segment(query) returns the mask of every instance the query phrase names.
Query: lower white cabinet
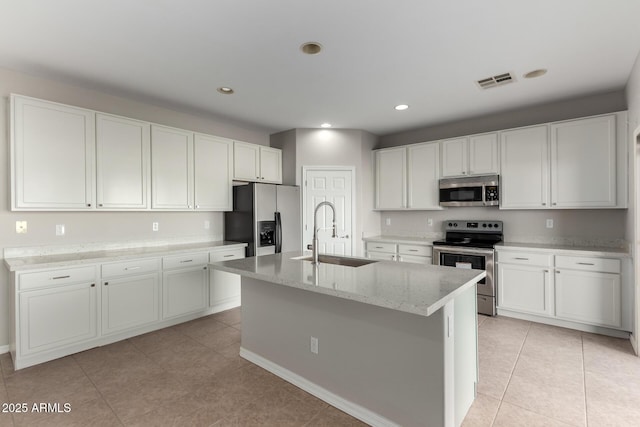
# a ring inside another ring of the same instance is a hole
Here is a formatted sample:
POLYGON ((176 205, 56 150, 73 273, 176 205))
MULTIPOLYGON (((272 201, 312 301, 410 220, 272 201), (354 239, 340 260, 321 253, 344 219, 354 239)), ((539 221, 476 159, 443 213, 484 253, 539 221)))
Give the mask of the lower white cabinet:
MULTIPOLYGON (((236 274, 215 270, 210 270, 210 282, 209 305, 216 311, 220 311, 240 305, 241 301, 241 276, 236 274)), ((245 248, 237 248, 235 249, 212 251, 209 255, 210 262, 215 262, 245 258, 245 248)))
POLYGON ((515 264, 499 264, 498 271, 498 306, 502 308, 512 309, 533 314, 552 315, 552 302, 550 272, 549 267, 521 265, 515 264))
POLYGON ((11 333, 15 345, 11 345, 15 368, 21 368, 20 363, 14 362, 18 359, 52 351, 57 349, 71 346, 97 337, 98 304, 95 267, 83 267, 72 269, 61 269, 26 273, 18 276, 16 285, 11 289, 16 307, 15 328, 11 333))
POLYGON ((102 291, 101 295, 102 317, 101 334, 109 334, 153 323, 160 319, 160 285, 159 258, 136 260, 102 265, 102 291))
POLYGON ((366 257, 372 259, 388 261, 410 262, 413 263, 432 264, 432 246, 426 245, 401 243, 397 242, 379 241, 369 241, 365 243, 366 257))
POLYGON ((193 254, 163 257, 163 319, 175 317, 204 310, 208 305, 209 272, 207 267, 208 259, 208 253, 195 253, 193 254))

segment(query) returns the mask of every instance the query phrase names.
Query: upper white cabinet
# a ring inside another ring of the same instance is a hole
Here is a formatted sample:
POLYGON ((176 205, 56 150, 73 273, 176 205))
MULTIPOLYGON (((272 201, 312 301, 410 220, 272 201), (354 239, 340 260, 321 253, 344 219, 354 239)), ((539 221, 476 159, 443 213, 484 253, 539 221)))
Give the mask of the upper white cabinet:
POLYGON ((402 209, 406 207, 406 177, 407 151, 406 147, 399 147, 379 150, 375 151, 375 181, 376 185, 375 204, 375 209, 402 209))
POLYGON ((238 141, 234 141, 234 149, 233 162, 234 168, 233 179, 243 181, 260 182, 282 184, 282 153, 280 149, 257 145, 238 141))
POLYGON ((552 206, 563 207, 616 207, 616 115, 606 115, 593 118, 563 122, 551 125, 551 187, 552 206))
POLYGON ((96 161, 97 205, 98 209, 147 209, 149 205, 150 170, 149 166, 150 154, 150 123, 98 113, 96 117, 96 161))
POLYGON ((501 175, 500 190, 501 208, 547 208, 549 203, 548 140, 548 127, 543 125, 506 131, 501 133, 501 175))
POLYGON ((623 208, 627 206, 626 181, 626 113, 612 114, 505 131, 501 133, 501 209, 591 208, 623 208))
POLYGON ((94 178, 95 170, 95 115, 93 111, 11 94, 11 146, 12 188, 11 206, 13 210, 78 210, 93 209, 95 204, 94 178))
POLYGON ((152 207, 156 209, 169 209, 173 210, 188 209, 193 209, 194 202, 193 195, 193 133, 184 130, 155 125, 151 129, 152 165, 152 207))
POLYGON ((442 177, 490 174, 496 174, 499 172, 498 153, 498 139, 496 133, 488 133, 459 138, 444 140, 440 142, 442 151, 442 177))
POLYGON ((201 134, 195 134, 194 141, 194 190, 195 208, 199 210, 232 210, 232 178, 233 144, 232 140, 201 134))
POLYGON ((375 160, 376 203, 375 208, 381 210, 428 209, 441 209, 439 204, 438 181, 440 177, 439 159, 439 146, 438 142, 431 142, 378 150, 374 152, 375 160))

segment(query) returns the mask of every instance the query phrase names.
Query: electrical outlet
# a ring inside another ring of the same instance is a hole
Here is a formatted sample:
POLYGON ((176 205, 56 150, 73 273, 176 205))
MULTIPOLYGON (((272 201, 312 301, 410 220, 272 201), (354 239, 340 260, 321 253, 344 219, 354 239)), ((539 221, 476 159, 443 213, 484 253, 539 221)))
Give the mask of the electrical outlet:
POLYGON ((204 222, 204 229, 210 229, 210 221, 206 220, 204 222))
POLYGON ((159 229, 159 223, 157 222, 153 222, 152 225, 152 230, 154 231, 158 231, 159 229))
POLYGON ((65 233, 65 225, 63 224, 57 224, 56 227, 56 236, 63 236, 65 233))
POLYGON ((16 221, 16 233, 21 234, 26 234, 27 232, 27 221, 16 221))
POLYGON ((554 223, 553 219, 547 219, 546 222, 546 228, 552 228, 554 227, 554 223))
POLYGON ((428 218, 427 221, 427 225, 430 227, 434 226, 433 225, 433 220, 432 218, 428 218))
POLYGON ((388 226, 392 225, 391 224, 391 218, 388 217, 387 219, 386 217, 385 224, 388 226))
POLYGON ((318 338, 311 336, 310 339, 310 349, 311 353, 316 354, 318 354, 319 347, 319 343, 318 338))

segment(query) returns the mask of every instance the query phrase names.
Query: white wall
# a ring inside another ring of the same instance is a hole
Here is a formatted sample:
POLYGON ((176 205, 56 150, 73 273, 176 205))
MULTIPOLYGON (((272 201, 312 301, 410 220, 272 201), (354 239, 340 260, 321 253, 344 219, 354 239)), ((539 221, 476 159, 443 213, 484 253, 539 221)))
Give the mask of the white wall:
MULTIPOLYGON (((38 78, 8 70, 0 69, 0 138, 2 142, 0 152, 0 164, 4 165, 0 178, 0 258, 5 247, 73 244, 78 243, 149 240, 161 240, 180 237, 205 236, 220 240, 223 236, 223 213, 210 212, 11 212, 10 207, 9 149, 8 132, 8 94, 16 93, 157 123, 264 145, 268 145, 270 135, 265 130, 244 126, 213 117, 200 117, 99 92, 54 81, 38 78), (15 224, 17 220, 28 220, 28 234, 15 234, 15 224), (63 236, 55 236, 55 224, 65 224, 67 233, 63 236), (159 222, 160 228, 158 232, 151 232, 151 222, 159 222), (210 221, 211 227, 208 231, 204 229, 204 220, 210 221)), ((0 347, 8 344, 9 313, 8 302, 9 273, 3 266, 0 270, 0 347)))

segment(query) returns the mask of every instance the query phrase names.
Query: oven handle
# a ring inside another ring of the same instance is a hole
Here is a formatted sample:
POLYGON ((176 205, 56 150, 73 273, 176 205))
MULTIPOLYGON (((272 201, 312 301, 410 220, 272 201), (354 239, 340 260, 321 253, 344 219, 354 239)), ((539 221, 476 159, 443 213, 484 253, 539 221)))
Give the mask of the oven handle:
POLYGON ((433 246, 433 257, 434 259, 442 253, 447 253, 465 255, 465 254, 478 255, 494 255, 494 249, 477 248, 473 248, 465 247, 465 248, 450 246, 433 246))

